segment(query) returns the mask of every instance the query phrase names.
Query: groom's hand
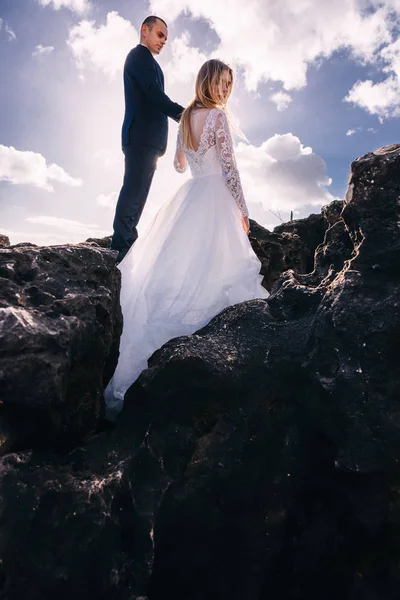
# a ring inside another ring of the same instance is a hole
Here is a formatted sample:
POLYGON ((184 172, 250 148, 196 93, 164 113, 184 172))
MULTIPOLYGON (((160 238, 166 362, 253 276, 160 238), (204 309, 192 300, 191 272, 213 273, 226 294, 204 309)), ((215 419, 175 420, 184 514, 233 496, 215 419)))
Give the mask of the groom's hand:
POLYGON ((250 230, 250 225, 248 217, 242 215, 241 217, 242 225, 247 236, 249 234, 250 230))

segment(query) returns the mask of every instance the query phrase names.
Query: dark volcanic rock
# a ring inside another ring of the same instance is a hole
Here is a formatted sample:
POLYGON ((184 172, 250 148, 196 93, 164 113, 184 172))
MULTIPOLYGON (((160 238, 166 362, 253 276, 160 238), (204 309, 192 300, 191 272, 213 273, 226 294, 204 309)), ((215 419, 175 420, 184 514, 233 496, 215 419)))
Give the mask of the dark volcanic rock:
MULTIPOLYGON (((289 269, 278 278, 268 301, 257 300, 228 308, 195 335, 174 339, 153 355, 145 372, 128 391, 123 411, 113 431, 96 435, 87 445, 64 456, 18 453, 1 458, 0 587, 5 600, 30 600, 103 598, 109 600, 167 600, 397 600, 400 581, 400 424, 399 420, 400 248, 399 208, 400 186, 400 145, 374 152, 354 162, 346 201, 323 209, 322 243, 304 230, 269 233, 252 223, 252 239, 272 284, 278 264, 288 257, 279 245, 285 238, 298 245, 303 274, 289 269), (302 259, 314 244, 315 266, 310 270, 302 259)), ((28 278, 34 268, 30 263, 24 266, 28 278)))
POLYGON ((344 221, 340 219, 329 228, 325 234, 324 243, 317 247, 314 256, 314 273, 308 280, 314 280, 318 286, 325 276, 330 276, 335 275, 343 269, 345 261, 350 259, 354 250, 354 247, 351 241, 348 230, 344 221))
POLYGON ((16 248, 0 250, 0 350, 1 448, 3 452, 13 447, 42 447, 51 442, 58 445, 75 443, 94 429, 103 411, 103 384, 115 366, 118 340, 121 327, 121 318, 119 304, 119 271, 114 268, 115 260, 112 253, 82 244, 77 246, 59 246, 39 248, 16 248))
POLYGON ((314 314, 320 302, 324 292, 322 288, 316 284, 313 276, 302 276, 291 270, 283 273, 273 288, 273 294, 270 296, 269 303, 270 310, 275 319, 279 321, 298 319, 310 314, 314 314))
POLYGON ((272 233, 251 220, 250 240, 254 250, 262 263, 261 273, 264 277, 263 284, 269 291, 284 271, 292 270, 299 274, 311 273, 314 268, 314 258, 316 250, 323 242, 326 231, 340 218, 340 212, 343 206, 343 201, 334 201, 323 208, 320 215, 312 214, 306 218, 289 222, 275 227, 272 233))
MULTIPOLYGON (((396 599, 400 576, 399 470, 400 440, 399 402, 400 394, 400 231, 399 227, 400 167, 400 145, 367 156, 353 163, 349 191, 340 218, 334 218, 316 257, 316 270, 308 277, 285 272, 267 304, 256 302, 228 309, 195 336, 172 341, 152 358, 150 368, 127 394, 126 416, 141 385, 158 411, 152 422, 155 429, 164 407, 169 440, 175 432, 179 455, 187 458, 179 466, 182 478, 171 487, 157 517, 155 559, 149 598, 159 600, 169 589, 176 599, 225 598, 311 598, 396 599), (197 410, 188 424, 184 417, 173 415, 179 405, 182 413, 197 410), (286 294, 278 301, 282 288, 286 294)), ((166 446, 158 442, 164 464, 173 464, 166 446)))
POLYGON ((88 238, 85 243, 92 243, 106 249, 109 249, 110 247, 112 236, 106 236, 108 237, 100 238, 88 238))
POLYGON ((329 225, 330 226, 334 225, 340 218, 343 207, 343 201, 339 200, 333 200, 330 204, 326 205, 321 209, 321 213, 329 225))
POLYGON ((400 203, 400 146, 393 146, 367 155, 353 163, 342 217, 354 247, 351 258, 329 286, 317 312, 310 340, 310 351, 307 361, 308 368, 314 372, 323 387, 336 399, 338 411, 341 415, 342 428, 336 432, 335 440, 338 449, 337 463, 344 468, 358 472, 396 471, 400 453, 400 420, 399 416, 400 370, 400 203))
POLYGON ((326 229, 331 225, 330 220, 333 210, 332 204, 336 206, 343 203, 339 201, 335 201, 323 209, 319 215, 315 214, 311 214, 306 218, 296 220, 285 223, 274 228, 274 233, 296 235, 306 248, 306 254, 305 259, 306 265, 304 271, 298 271, 301 273, 307 273, 313 271, 314 253, 317 247, 323 242, 326 229))
POLYGON ((0 248, 6 247, 10 247, 10 241, 8 237, 6 235, 0 234, 0 248))
POLYGON ((263 285, 270 291, 282 272, 289 269, 293 269, 301 273, 307 273, 307 260, 308 250, 297 235, 289 234, 285 233, 281 234, 272 233, 251 221, 251 226, 250 241, 253 249, 261 262, 261 273, 263 276, 263 285))

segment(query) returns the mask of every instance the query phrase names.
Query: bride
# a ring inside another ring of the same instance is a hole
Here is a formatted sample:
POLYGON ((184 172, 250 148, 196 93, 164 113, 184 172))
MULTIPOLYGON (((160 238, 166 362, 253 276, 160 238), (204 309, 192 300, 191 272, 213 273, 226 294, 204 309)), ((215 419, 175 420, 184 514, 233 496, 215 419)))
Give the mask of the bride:
POLYGON ((234 155, 231 133, 225 108, 232 89, 233 73, 229 66, 213 58, 202 66, 196 78, 195 97, 183 114, 180 122, 174 166, 178 172, 184 172, 189 164, 192 176, 160 209, 143 236, 138 239, 118 267, 122 274, 121 303, 124 323, 118 365, 105 393, 108 417, 114 415, 121 410, 125 392, 147 366, 147 359, 165 343, 173 338, 193 333, 204 326, 223 309, 230 305, 257 298, 266 298, 269 294, 261 285, 260 262, 254 253, 248 240, 249 226, 248 212, 234 155))

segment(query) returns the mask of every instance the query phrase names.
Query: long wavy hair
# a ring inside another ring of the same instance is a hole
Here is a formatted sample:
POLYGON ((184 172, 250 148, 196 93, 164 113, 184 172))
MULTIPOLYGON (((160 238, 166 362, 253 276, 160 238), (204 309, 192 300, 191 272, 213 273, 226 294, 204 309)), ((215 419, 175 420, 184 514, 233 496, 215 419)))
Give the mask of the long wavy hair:
POLYGON ((196 78, 195 89, 195 96, 188 106, 182 114, 180 122, 180 130, 182 145, 189 149, 194 149, 194 143, 190 124, 190 120, 192 112, 195 108, 202 107, 211 109, 214 108, 219 108, 226 111, 226 103, 231 93, 233 82, 233 71, 227 64, 217 59, 210 59, 204 63, 200 69, 196 78), (224 97, 222 86, 222 75, 225 71, 229 72, 232 82, 226 97, 224 97))

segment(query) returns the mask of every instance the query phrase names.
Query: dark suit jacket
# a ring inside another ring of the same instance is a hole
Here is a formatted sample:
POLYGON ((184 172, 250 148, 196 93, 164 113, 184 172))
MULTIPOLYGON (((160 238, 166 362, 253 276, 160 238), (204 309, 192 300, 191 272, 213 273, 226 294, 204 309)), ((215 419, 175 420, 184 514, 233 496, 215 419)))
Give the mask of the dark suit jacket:
POLYGON ((164 92, 164 76, 160 67, 153 57, 150 51, 145 46, 138 44, 128 55, 125 62, 124 71, 125 115, 122 130, 122 147, 133 143, 149 145, 156 148, 160 151, 160 155, 164 154, 167 145, 168 127, 168 116, 178 121, 184 109, 179 104, 172 102, 164 92))

